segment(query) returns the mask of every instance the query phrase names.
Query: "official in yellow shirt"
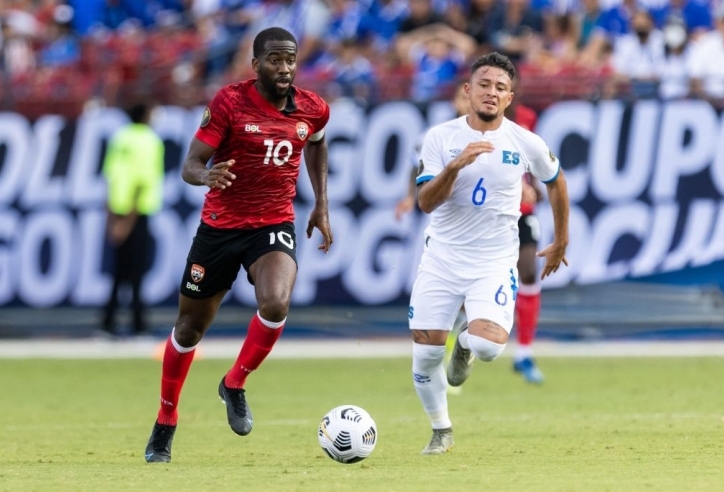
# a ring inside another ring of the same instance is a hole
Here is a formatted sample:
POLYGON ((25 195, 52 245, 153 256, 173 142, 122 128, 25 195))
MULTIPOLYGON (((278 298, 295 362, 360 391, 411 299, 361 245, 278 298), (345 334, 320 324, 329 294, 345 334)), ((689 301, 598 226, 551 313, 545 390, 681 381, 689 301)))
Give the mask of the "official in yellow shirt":
POLYGON ((160 210, 163 197, 164 157, 164 143, 149 125, 152 106, 142 103, 128 108, 128 115, 131 122, 111 137, 103 166, 103 174, 106 180, 108 192, 107 206, 108 210, 107 235, 114 252, 114 266, 112 291, 104 309, 103 330, 110 335, 117 335, 116 322, 119 289, 126 283, 131 289, 131 306, 133 314, 132 332, 137 335, 148 334, 146 310, 141 293, 143 278, 149 267, 151 240, 148 218, 160 210))

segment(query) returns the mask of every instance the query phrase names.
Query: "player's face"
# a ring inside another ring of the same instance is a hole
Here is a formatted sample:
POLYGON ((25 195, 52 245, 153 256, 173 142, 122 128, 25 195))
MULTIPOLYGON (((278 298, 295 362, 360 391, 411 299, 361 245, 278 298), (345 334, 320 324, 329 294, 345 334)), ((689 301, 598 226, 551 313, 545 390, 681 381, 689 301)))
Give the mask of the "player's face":
POLYGON ((294 42, 288 41, 268 41, 265 46, 265 52, 258 58, 253 58, 252 63, 253 69, 258 75, 259 82, 268 94, 270 96, 275 99, 285 99, 289 94, 296 72, 296 66, 297 48, 294 42))
POLYGON ((507 73, 502 69, 498 67, 488 66, 482 66, 472 75, 470 81, 466 86, 466 90, 471 110, 482 120, 486 122, 491 122, 502 116, 505 110, 510 104, 513 98, 512 86, 512 82, 507 73))

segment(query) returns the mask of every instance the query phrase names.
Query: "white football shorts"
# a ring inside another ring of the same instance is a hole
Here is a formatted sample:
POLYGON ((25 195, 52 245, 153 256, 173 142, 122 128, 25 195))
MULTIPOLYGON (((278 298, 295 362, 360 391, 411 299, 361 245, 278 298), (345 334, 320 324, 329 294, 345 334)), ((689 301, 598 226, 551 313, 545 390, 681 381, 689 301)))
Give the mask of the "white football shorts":
POLYGON ((514 322, 514 309, 518 286, 518 272, 516 266, 507 262, 493 268, 482 277, 475 279, 461 278, 442 262, 428 256, 424 262, 427 266, 435 263, 435 268, 420 268, 413 286, 408 314, 410 329, 431 330, 451 330, 460 308, 464 306, 468 320, 481 319, 493 321, 510 333, 514 322))

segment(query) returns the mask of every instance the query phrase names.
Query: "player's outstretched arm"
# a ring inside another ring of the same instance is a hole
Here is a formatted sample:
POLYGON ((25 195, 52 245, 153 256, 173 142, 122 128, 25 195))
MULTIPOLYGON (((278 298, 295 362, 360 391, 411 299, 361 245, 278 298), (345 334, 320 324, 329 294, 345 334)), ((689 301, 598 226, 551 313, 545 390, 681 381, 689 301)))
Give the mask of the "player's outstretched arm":
POLYGON ((554 222, 554 242, 536 254, 537 256, 545 258, 545 264, 541 273, 541 280, 552 273, 556 272, 562 263, 568 267, 568 263, 565 254, 569 239, 568 230, 569 202, 566 182, 561 169, 557 178, 552 182, 546 184, 548 194, 553 214, 554 222))
POLYGON ((310 215, 306 232, 309 239, 315 227, 321 232, 323 238, 323 244, 317 249, 327 252, 333 242, 333 237, 329 221, 328 212, 327 185, 328 163, 328 150, 325 138, 323 136, 320 140, 314 141, 309 141, 304 148, 304 156, 313 191, 315 195, 315 205, 310 215))
POLYGON ((234 160, 226 161, 214 164, 211 168, 207 168, 207 164, 213 155, 216 149, 193 137, 189 150, 183 166, 182 175, 183 180, 190 184, 199 186, 204 185, 214 188, 224 189, 229 186, 236 177, 229 169, 234 164, 234 160))

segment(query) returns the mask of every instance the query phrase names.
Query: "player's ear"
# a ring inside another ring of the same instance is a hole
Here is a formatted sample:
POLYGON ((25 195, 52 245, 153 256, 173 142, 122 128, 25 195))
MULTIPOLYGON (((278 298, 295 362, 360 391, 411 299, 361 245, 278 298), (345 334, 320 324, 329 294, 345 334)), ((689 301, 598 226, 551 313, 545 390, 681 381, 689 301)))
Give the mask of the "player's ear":
POLYGON ((254 72, 258 74, 260 71, 260 63, 259 59, 255 57, 256 58, 252 58, 252 67, 254 71, 254 72))

